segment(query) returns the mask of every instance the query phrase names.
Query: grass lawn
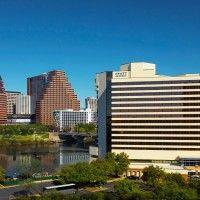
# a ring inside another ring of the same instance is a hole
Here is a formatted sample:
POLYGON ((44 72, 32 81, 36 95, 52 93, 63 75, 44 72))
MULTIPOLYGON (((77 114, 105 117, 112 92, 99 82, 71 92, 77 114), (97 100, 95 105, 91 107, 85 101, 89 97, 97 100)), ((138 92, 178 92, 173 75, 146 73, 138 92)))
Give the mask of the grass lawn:
POLYGON ((91 192, 98 192, 107 190, 107 188, 102 186, 98 186, 100 187, 88 187, 84 188, 86 191, 91 192))
POLYGON ((25 144, 38 143, 48 143, 49 141, 49 137, 48 133, 42 133, 40 134, 24 135, 14 135, 7 137, 2 137, 4 136, 0 135, 0 143, 1 145, 14 144, 21 145, 25 144))

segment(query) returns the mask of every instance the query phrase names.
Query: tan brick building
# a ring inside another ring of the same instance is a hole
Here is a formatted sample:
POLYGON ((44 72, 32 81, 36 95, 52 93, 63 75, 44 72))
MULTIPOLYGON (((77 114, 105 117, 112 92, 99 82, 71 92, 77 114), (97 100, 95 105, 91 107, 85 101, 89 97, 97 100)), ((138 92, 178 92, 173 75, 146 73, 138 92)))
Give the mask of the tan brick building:
POLYGON ((16 110, 17 98, 19 96, 23 93, 15 91, 14 91, 5 91, 7 98, 7 115, 11 115, 16 114, 16 110))

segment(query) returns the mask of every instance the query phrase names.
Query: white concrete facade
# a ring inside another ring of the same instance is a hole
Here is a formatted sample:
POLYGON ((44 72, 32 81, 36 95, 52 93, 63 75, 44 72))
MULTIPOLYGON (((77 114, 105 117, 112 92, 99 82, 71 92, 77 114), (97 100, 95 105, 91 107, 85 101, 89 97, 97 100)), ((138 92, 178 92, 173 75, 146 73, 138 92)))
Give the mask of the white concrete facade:
POLYGON ((77 111, 73 111, 72 109, 69 109, 65 110, 58 110, 54 111, 54 119, 57 125, 61 131, 66 127, 71 127, 75 125, 83 123, 83 124, 96 123, 97 119, 97 113, 95 112, 93 112, 89 109, 77 111))
POLYGON ((16 114, 22 115, 20 114, 24 115, 29 114, 27 115, 31 114, 31 104, 30 97, 29 95, 25 95, 21 94, 17 96, 16 101, 16 114))

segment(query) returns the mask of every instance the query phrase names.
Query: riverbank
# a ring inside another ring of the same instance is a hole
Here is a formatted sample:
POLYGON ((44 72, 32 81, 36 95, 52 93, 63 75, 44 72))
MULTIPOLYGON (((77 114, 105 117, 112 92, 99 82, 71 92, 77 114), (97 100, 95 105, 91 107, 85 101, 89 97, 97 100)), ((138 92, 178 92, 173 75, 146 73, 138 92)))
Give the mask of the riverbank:
POLYGON ((48 144, 52 143, 49 139, 49 133, 42 133, 40 134, 23 135, 9 135, 8 137, 1 135, 0 136, 0 144, 1 146, 10 145, 20 145, 37 144, 48 144))
POLYGON ((50 143, 49 138, 49 132, 51 131, 49 127, 39 124, 27 124, 25 125, 1 125, 0 128, 0 145, 18 145, 37 144, 45 144, 50 143))

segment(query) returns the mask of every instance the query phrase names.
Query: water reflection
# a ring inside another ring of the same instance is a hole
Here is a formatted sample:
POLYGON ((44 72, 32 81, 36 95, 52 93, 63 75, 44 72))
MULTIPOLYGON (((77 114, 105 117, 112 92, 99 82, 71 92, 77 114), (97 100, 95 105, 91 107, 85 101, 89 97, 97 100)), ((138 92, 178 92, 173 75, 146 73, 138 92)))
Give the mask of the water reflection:
POLYGON ((1 147, 0 150, 0 164, 5 170, 6 168, 6 175, 10 177, 16 176, 18 172, 17 167, 17 166, 21 165, 21 166, 29 164, 35 159, 36 159, 40 160, 41 166, 43 170, 49 172, 47 173, 51 173, 57 168, 61 165, 66 164, 73 164, 79 162, 89 162, 90 157, 89 156, 88 149, 82 148, 76 145, 73 146, 60 144, 54 144, 52 145, 47 145, 43 146, 39 145, 19 146, 13 147, 15 146, 11 146, 1 147))

